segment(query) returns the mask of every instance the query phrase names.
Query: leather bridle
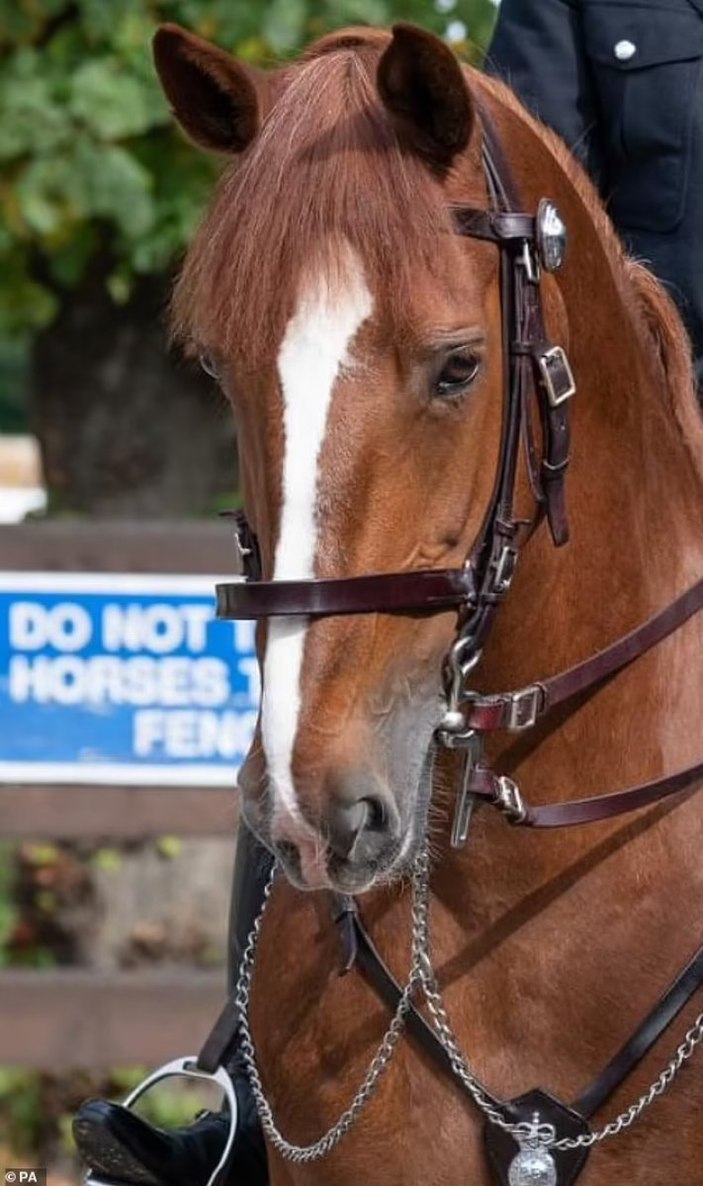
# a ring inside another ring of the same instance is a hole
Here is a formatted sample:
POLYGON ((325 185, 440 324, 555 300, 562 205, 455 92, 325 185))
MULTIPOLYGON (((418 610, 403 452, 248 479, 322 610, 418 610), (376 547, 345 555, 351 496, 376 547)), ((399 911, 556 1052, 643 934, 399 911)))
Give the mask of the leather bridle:
POLYGON ((509 590, 522 546, 545 517, 556 547, 568 541, 565 483, 570 445, 570 401, 576 388, 565 351, 547 340, 539 281, 542 269, 554 272, 562 263, 566 232, 555 206, 543 198, 534 216, 522 212, 517 187, 489 115, 482 109, 484 168, 492 209, 452 208, 456 233, 499 245, 505 381, 500 451, 492 494, 476 540, 462 568, 426 569, 338 578, 283 581, 262 580, 258 543, 241 511, 234 514, 235 536, 245 580, 217 585, 217 617, 225 619, 256 619, 274 616, 319 617, 350 614, 432 615, 455 609, 458 614, 457 634, 444 663, 446 708, 436 739, 447 748, 464 750, 464 766, 451 839, 456 846, 465 841, 472 804, 481 800, 499 807, 512 823, 536 827, 555 827, 610 818, 692 788, 703 779, 703 761, 661 779, 612 794, 554 805, 528 806, 513 780, 495 773, 482 761, 484 735, 496 730, 520 731, 534 727, 550 710, 577 696, 589 697, 608 679, 669 635, 703 607, 703 578, 654 617, 602 651, 565 672, 516 691, 483 697, 468 686, 496 613, 509 590), (515 517, 515 490, 521 442, 537 511, 529 522, 515 517), (534 426, 535 406, 541 426, 539 445, 534 426))

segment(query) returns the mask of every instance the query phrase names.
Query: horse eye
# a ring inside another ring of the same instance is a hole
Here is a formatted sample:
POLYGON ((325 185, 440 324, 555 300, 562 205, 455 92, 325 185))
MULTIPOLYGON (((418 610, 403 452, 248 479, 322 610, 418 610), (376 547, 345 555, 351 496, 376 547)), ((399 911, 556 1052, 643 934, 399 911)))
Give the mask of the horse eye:
POLYGON ((206 352, 201 352, 199 356, 199 362, 202 369, 206 374, 216 380, 219 378, 219 375, 217 366, 211 355, 206 352))
POLYGON ((462 349, 450 355, 446 360, 435 382, 435 394, 443 398, 459 395, 474 382, 481 369, 481 358, 470 349, 462 349))

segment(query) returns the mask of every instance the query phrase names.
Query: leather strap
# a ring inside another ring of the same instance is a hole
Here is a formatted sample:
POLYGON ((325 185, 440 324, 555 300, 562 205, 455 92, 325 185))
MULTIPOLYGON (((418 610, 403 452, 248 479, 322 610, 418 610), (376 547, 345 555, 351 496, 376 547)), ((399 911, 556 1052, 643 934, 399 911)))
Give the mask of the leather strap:
POLYGON ((431 614, 469 606, 475 594, 474 577, 470 566, 459 569, 437 569, 366 575, 356 577, 297 581, 243 581, 216 585, 217 617, 221 619, 251 620, 271 616, 296 616, 319 617, 337 615, 374 613, 431 614))
MULTIPOLYGON (((402 989, 383 959, 364 926, 353 899, 336 897, 335 920, 339 923, 342 918, 350 919, 354 934, 354 962, 372 987, 391 1011, 395 1011, 402 995, 402 989)), ((459 1088, 471 1098, 470 1093, 455 1075, 448 1055, 437 1039, 432 1028, 412 1003, 406 1021, 407 1029, 423 1051, 454 1086, 459 1088)), ((349 950, 343 941, 343 970, 350 965, 349 950)), ((483 1087, 485 1095, 495 1107, 501 1107, 501 1102, 483 1087)))
MULTIPOLYGON (((484 210, 467 207, 457 207, 450 210, 457 232, 461 235, 493 242, 502 245, 514 242, 520 243, 535 240, 535 217, 527 214, 511 211, 484 210)), ((483 116, 485 129, 486 123, 486 115, 484 110, 483 116)))
MULTIPOLYGON (((659 1000, 605 1068, 571 1105, 572 1111, 586 1120, 593 1116, 641 1061, 693 996, 703 985, 703 945, 682 970, 659 1000)), ((353 934, 353 948, 349 948, 349 929, 341 931, 344 971, 356 964, 367 981, 391 1010, 395 1010, 403 991, 367 932, 353 899, 336 897, 335 921, 339 923, 342 918, 351 923, 353 934)), ((411 1007, 408 1017, 408 1030, 424 1051, 444 1074, 451 1078, 455 1085, 467 1092, 452 1070, 450 1060, 432 1028, 415 1008, 411 1007)), ((501 1108, 503 1104, 482 1085, 483 1090, 494 1106, 501 1108)))
POLYGON ((519 191, 488 112, 482 108, 484 168, 493 209, 486 211, 453 211, 458 232, 495 241, 501 246, 500 281, 502 336, 505 378, 500 450, 494 486, 469 563, 476 574, 476 605, 461 621, 457 646, 461 647, 464 661, 481 651, 499 607, 508 592, 521 547, 541 516, 541 506, 525 534, 514 513, 515 487, 524 411, 533 395, 540 404, 548 397, 539 382, 533 352, 538 351, 545 336, 534 235, 535 219, 519 213, 521 203, 519 191), (526 347, 516 348, 518 341, 526 347))
POLYGON ((468 793, 499 807, 513 825, 535 828, 553 828, 598 822, 655 804, 674 795, 700 788, 703 783, 703 760, 695 765, 653 781, 617 792, 558 804, 532 805, 525 802, 512 780, 500 776, 485 766, 477 765, 468 773, 467 784, 468 793))
POLYGON ((465 715, 467 728, 482 733, 505 729, 518 729, 532 725, 552 709, 579 694, 589 690, 624 668, 674 632, 703 608, 703 578, 664 608, 652 616, 647 621, 596 654, 555 676, 536 682, 528 688, 515 692, 483 696, 471 693, 465 715), (520 698, 531 699, 527 723, 520 723, 520 698))
POLYGON ((701 946, 642 1022, 638 1028, 593 1082, 578 1098, 573 1105, 574 1109, 586 1119, 594 1115, 638 1064, 681 1011, 691 998, 703 985, 703 946, 701 946))
POLYGON ((212 1029, 205 1040, 197 1059, 197 1067, 209 1074, 213 1074, 219 1067, 225 1065, 227 1055, 236 1036, 239 1026, 239 1013, 234 996, 230 996, 226 1001, 212 1029))

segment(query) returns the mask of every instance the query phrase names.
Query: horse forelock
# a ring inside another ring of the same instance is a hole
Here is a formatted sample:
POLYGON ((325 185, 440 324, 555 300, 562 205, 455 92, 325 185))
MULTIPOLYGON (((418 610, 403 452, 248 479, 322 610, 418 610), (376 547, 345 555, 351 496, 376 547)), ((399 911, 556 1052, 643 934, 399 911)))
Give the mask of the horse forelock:
POLYGON ((274 353, 296 306, 301 287, 324 267, 332 285, 346 283, 343 268, 335 276, 336 260, 345 260, 350 246, 359 257, 379 308, 399 325, 420 272, 433 274, 438 268, 437 238, 451 233, 450 217, 440 183, 420 158, 403 145, 377 94, 375 69, 387 35, 377 34, 361 44, 361 33, 322 39, 301 61, 281 72, 278 96, 251 150, 224 174, 214 200, 188 252, 173 301, 173 320, 176 336, 226 354, 238 354, 253 367, 274 353))

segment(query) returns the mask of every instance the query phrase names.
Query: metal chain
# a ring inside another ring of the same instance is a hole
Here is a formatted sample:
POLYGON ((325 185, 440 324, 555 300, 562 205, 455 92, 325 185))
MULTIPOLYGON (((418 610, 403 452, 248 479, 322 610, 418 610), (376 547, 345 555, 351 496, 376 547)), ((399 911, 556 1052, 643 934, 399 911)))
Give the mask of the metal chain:
POLYGON ((627 1129, 670 1085, 683 1065, 703 1041, 703 1013, 698 1016, 671 1060, 644 1094, 628 1108, 597 1131, 557 1140, 552 1124, 512 1123, 493 1102, 471 1069, 452 1028, 432 965, 429 925, 430 863, 427 847, 423 846, 415 861, 412 877, 412 937, 410 973, 389 1026, 352 1101, 336 1122, 314 1143, 302 1146, 288 1142, 277 1128, 259 1073, 249 1021, 249 1005, 256 947, 276 873, 275 865, 264 890, 263 905, 250 933, 242 959, 235 995, 240 1025, 240 1047, 262 1127, 272 1144, 284 1158, 295 1163, 306 1163, 325 1157, 352 1127, 362 1109, 375 1093, 381 1078, 390 1063, 403 1030, 415 990, 422 989, 438 1041, 447 1054, 454 1072, 488 1120, 520 1141, 536 1140, 542 1148, 564 1151, 590 1147, 627 1129))
POLYGON ((683 1065, 692 1055, 703 1040, 703 1012, 696 1019, 693 1025, 686 1034, 683 1041, 670 1061, 646 1092, 634 1103, 602 1128, 594 1132, 582 1134, 575 1138, 566 1138, 552 1142, 552 1148, 565 1150, 583 1147, 589 1148, 609 1137, 615 1136, 630 1126, 650 1104, 668 1088, 683 1065))
POLYGON ((543 1147, 565 1151, 590 1147, 618 1134, 634 1123, 645 1109, 666 1091, 683 1065, 703 1041, 703 1012, 697 1017, 675 1054, 657 1078, 638 1100, 600 1129, 571 1138, 555 1139, 556 1134, 552 1125, 511 1124, 492 1104, 467 1062, 454 1033, 445 1008, 431 963, 428 902, 429 898, 429 864, 421 891, 425 897, 425 908, 418 919, 414 919, 415 925, 424 932, 421 937, 424 954, 422 986, 438 1039, 450 1059, 455 1074, 466 1086, 479 1108, 492 1123, 519 1139, 527 1137, 535 1137, 543 1147))
MULTIPOLYGON (((320 1159, 329 1153, 352 1127, 362 1109, 375 1093, 381 1078, 390 1062, 405 1025, 413 994, 421 982, 423 953, 420 949, 417 936, 413 934, 410 975, 402 993, 391 1022, 368 1068, 361 1085, 349 1105, 336 1122, 314 1143, 303 1146, 291 1143, 282 1134, 276 1125, 271 1107, 265 1095, 257 1064, 248 1015, 255 953, 261 926, 277 870, 274 866, 266 886, 263 904, 247 941, 241 964, 235 995, 240 1025, 240 1046, 262 1128, 272 1144, 285 1159, 300 1164, 320 1159)), ((414 901, 421 890, 420 866, 415 864, 412 881, 414 901)))
POLYGON ((540 1125, 538 1129, 532 1124, 525 1122, 511 1123, 494 1104, 471 1069, 455 1035, 442 999, 435 973, 432 966, 429 927, 429 856, 425 847, 417 857, 419 871, 419 889, 417 897, 413 902, 413 932, 422 951, 422 987, 437 1038, 449 1058, 454 1073, 467 1089, 477 1106, 493 1124, 521 1140, 535 1135, 543 1143, 554 1137, 555 1133, 552 1125, 540 1125))

